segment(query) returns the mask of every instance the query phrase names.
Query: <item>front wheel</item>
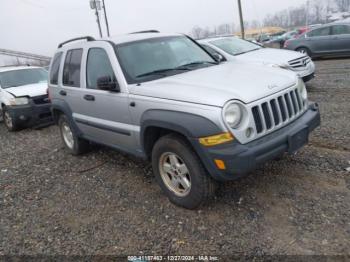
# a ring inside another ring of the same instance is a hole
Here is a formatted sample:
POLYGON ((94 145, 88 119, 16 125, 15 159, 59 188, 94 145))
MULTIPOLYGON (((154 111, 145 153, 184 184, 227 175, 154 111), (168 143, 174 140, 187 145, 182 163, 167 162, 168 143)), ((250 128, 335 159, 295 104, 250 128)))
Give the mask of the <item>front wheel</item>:
POLYGON ((11 132, 19 130, 19 126, 16 122, 12 117, 10 113, 6 107, 5 106, 2 110, 2 115, 3 121, 7 129, 11 132))
POLYGON ((171 134, 163 137, 158 140, 155 145, 152 152, 152 164, 155 176, 158 183, 171 202, 179 206, 189 209, 193 209, 197 208, 214 194, 215 188, 215 183, 208 174, 197 155, 183 138, 179 136, 171 134))
POLYGON ((78 137, 74 131, 68 119, 65 115, 62 114, 59 119, 58 123, 61 135, 62 140, 66 148, 71 154, 75 155, 79 155, 84 153, 88 151, 89 147, 89 142, 83 139, 78 137))

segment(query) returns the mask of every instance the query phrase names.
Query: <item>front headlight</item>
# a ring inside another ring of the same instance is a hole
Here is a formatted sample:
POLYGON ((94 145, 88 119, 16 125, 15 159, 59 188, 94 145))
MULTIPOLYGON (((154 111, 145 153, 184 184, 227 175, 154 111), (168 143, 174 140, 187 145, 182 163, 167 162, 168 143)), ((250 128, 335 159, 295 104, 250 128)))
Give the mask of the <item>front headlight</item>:
POLYGON ((241 122, 242 118, 242 112, 241 107, 238 103, 232 102, 232 103, 226 106, 224 110, 224 119, 229 126, 234 129, 235 128, 237 128, 241 122))
POLYGON ((298 91, 304 103, 306 103, 308 96, 307 97, 307 92, 306 87, 304 81, 300 78, 299 77, 298 84, 298 91))
POLYGON ((25 105, 29 103, 29 99, 26 97, 20 97, 16 98, 11 98, 10 101, 10 105, 25 105))

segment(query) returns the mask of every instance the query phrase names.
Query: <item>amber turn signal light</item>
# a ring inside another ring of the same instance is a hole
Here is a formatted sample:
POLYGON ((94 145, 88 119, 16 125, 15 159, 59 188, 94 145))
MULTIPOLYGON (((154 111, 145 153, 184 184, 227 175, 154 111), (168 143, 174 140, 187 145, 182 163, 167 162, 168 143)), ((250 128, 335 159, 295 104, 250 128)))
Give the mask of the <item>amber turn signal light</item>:
POLYGON ((224 133, 207 137, 199 138, 200 145, 201 144, 205 146, 213 146, 229 142, 234 140, 234 138, 231 133, 227 133, 224 133))

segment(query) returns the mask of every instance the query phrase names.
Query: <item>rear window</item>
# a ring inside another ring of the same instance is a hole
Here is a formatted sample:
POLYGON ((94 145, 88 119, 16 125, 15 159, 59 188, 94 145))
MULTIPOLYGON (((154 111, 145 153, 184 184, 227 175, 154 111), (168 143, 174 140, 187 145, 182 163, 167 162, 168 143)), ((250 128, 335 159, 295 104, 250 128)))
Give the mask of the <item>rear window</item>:
POLYGON ((62 54, 62 52, 55 54, 53 61, 50 71, 50 83, 54 85, 57 85, 58 83, 58 78, 60 65, 62 54))
POLYGON ((81 64, 83 49, 76 49, 72 50, 68 50, 65 60, 63 74, 63 85, 68 86, 76 87, 80 87, 80 78, 81 64))
POLYGON ((346 25, 336 25, 332 27, 332 33, 333 35, 337 35, 350 34, 350 26, 346 25))

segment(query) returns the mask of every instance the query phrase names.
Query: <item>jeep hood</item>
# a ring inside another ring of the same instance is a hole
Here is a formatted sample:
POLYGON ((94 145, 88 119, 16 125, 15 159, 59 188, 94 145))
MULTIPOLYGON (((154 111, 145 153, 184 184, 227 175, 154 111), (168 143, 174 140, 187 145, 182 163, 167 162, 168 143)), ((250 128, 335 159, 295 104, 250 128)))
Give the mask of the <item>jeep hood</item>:
POLYGON ((43 95, 45 95, 47 90, 48 86, 47 82, 42 82, 44 83, 39 83, 21 86, 8 88, 7 88, 3 90, 11 94, 16 97, 21 97, 25 96, 32 97, 43 95))
POLYGON ((261 49, 243 54, 235 56, 238 60, 243 60, 247 62, 258 62, 263 64, 267 64, 288 65, 289 61, 297 59, 305 56, 305 55, 295 51, 283 50, 268 48, 261 48, 261 49))
POLYGON ((266 66, 248 64, 240 62, 230 62, 221 64, 176 75, 149 82, 145 82, 138 86, 135 85, 128 88, 131 94, 154 97, 200 104, 222 107, 227 101, 236 99, 246 103, 252 102, 280 91, 296 84, 297 80, 296 74, 290 71, 266 66))

